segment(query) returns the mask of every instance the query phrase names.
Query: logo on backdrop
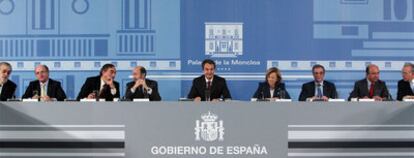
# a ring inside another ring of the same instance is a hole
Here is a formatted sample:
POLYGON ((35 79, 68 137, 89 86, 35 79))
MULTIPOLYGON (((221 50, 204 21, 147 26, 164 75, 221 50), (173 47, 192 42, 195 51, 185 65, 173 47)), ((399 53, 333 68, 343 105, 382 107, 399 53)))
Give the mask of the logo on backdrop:
POLYGON ((205 55, 209 55, 213 57, 236 57, 243 54, 243 23, 205 23, 205 55))
POLYGON ((201 139, 208 142, 217 141, 215 140, 223 141, 224 131, 223 122, 222 120, 216 121, 218 118, 218 116, 210 112, 207 113, 203 114, 202 113, 201 117, 203 121, 200 122, 200 120, 196 120, 195 135, 195 139, 196 141, 200 141, 201 139))
POLYGON ((259 155, 266 156, 268 155, 268 151, 266 146, 257 144, 249 145, 237 145, 229 146, 217 145, 213 145, 206 142, 223 141, 224 132, 223 121, 218 119, 219 117, 209 111, 208 113, 201 114, 201 120, 196 120, 195 133, 195 141, 204 141, 199 145, 193 145, 189 144, 179 145, 153 145, 150 150, 152 155, 171 156, 176 156, 190 155, 194 156, 207 155, 219 155, 223 156, 223 155, 231 157, 237 155, 245 155, 254 156, 259 155), (210 145, 201 145, 204 143, 208 144, 210 145))

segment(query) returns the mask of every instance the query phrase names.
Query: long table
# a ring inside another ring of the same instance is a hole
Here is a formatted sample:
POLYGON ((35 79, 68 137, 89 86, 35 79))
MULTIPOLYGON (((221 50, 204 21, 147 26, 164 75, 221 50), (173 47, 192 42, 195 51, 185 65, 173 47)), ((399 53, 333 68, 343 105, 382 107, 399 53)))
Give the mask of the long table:
POLYGON ((319 102, 243 102, 233 101, 231 102, 80 102, 0 102, 0 157, 121 157, 136 158, 163 157, 167 158, 230 157, 264 157, 268 158, 287 157, 414 157, 414 103, 396 102, 331 102, 327 103, 319 102))

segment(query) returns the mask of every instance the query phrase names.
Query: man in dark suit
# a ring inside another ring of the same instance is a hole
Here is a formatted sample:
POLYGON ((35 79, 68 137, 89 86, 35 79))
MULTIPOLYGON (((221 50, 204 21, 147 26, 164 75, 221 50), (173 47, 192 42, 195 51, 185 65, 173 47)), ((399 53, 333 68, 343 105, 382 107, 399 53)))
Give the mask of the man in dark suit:
POLYGON ((161 101, 161 98, 158 91, 158 86, 157 82, 146 78, 146 76, 147 72, 145 68, 141 66, 136 66, 133 71, 133 75, 134 81, 127 83, 126 93, 125 94, 125 98, 128 100, 132 100, 136 98, 147 98, 151 101, 161 101))
POLYGON ((91 77, 87 78, 87 79, 83 85, 77 97, 78 101, 85 98, 90 99, 104 99, 107 101, 113 101, 115 97, 116 98, 120 97, 119 83, 115 81, 114 81, 116 73, 115 65, 111 64, 106 64, 101 68, 99 76, 91 77))
POLYGON ((366 71, 366 78, 363 79, 358 81, 354 83, 354 88, 349 97, 348 100, 351 100, 352 98, 365 99, 374 99, 377 101, 390 100, 392 99, 390 95, 387 87, 385 82, 379 79, 379 75, 380 71, 378 66, 374 64, 371 64, 366 67, 365 73, 366 71))
POLYGON ((194 79, 192 85, 191 89, 188 95, 189 100, 190 99, 194 99, 194 101, 216 101, 220 99, 231 99, 231 95, 228 89, 225 79, 214 74, 216 66, 214 61, 209 59, 207 59, 202 62, 202 66, 204 74, 204 75, 194 79))
POLYGON ((402 71, 402 75, 403 79, 398 82, 398 89, 397 96, 397 100, 401 101, 404 99, 414 99, 414 64, 408 63, 404 65, 402 71))
POLYGON ((17 87, 17 85, 9 79, 9 77, 12 71, 12 67, 9 63, 5 62, 0 62, 0 101, 7 101, 8 99, 12 99, 15 95, 15 91, 17 87))
POLYGON ((302 87, 299 98, 299 101, 317 101, 315 100, 322 101, 327 101, 331 98, 333 99, 337 98, 337 94, 336 87, 332 82, 327 81, 324 79, 325 75, 325 68, 321 65, 317 64, 312 67, 312 71, 314 80, 309 82, 302 85, 302 87))
POLYGON ((24 94, 22 97, 23 99, 28 98, 39 99, 43 101, 51 101, 56 99, 58 101, 63 101, 66 99, 66 95, 62 87, 61 88, 61 83, 57 81, 50 78, 49 77, 49 68, 45 65, 37 65, 35 69, 35 73, 37 80, 33 81, 31 81, 24 94))

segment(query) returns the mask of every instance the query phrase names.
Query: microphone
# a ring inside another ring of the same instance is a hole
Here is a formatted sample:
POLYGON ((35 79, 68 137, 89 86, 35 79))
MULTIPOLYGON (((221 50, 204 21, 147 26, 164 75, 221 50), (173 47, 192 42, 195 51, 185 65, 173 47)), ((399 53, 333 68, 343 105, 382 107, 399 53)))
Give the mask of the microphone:
POLYGON ((211 101, 211 90, 210 89, 206 89, 205 92, 205 101, 211 101))

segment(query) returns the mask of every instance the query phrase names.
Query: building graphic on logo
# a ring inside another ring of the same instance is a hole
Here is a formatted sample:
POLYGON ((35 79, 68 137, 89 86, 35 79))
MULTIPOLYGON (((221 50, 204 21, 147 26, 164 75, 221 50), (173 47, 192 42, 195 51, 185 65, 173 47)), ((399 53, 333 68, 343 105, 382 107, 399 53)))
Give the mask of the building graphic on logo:
POLYGON ((392 57, 396 58, 405 57, 411 57, 414 50, 410 45, 414 40, 414 31, 411 29, 402 30, 401 28, 412 28, 412 22, 414 22, 414 0, 338 0, 334 1, 330 0, 313 0, 314 8, 313 7, 314 17, 314 39, 349 40, 359 41, 362 42, 361 46, 355 46, 350 53, 352 57, 367 57, 374 59, 377 57, 392 57))
POLYGON ((134 55, 147 54, 154 55, 155 47, 155 30, 152 29, 152 22, 151 18, 152 16, 151 7, 152 3, 151 0, 122 0, 122 29, 117 31, 117 36, 118 44, 117 48, 120 55, 134 55))
POLYGON ((243 23, 205 23, 205 54, 214 57, 236 57, 243 54, 243 23))
POLYGON ((195 139, 196 141, 200 141, 201 139, 208 142, 217 141, 215 140, 223 141, 224 131, 223 122, 222 120, 218 121, 217 122, 218 116, 210 112, 201 115, 202 121, 201 123, 200 120, 196 120, 195 135, 195 139))

